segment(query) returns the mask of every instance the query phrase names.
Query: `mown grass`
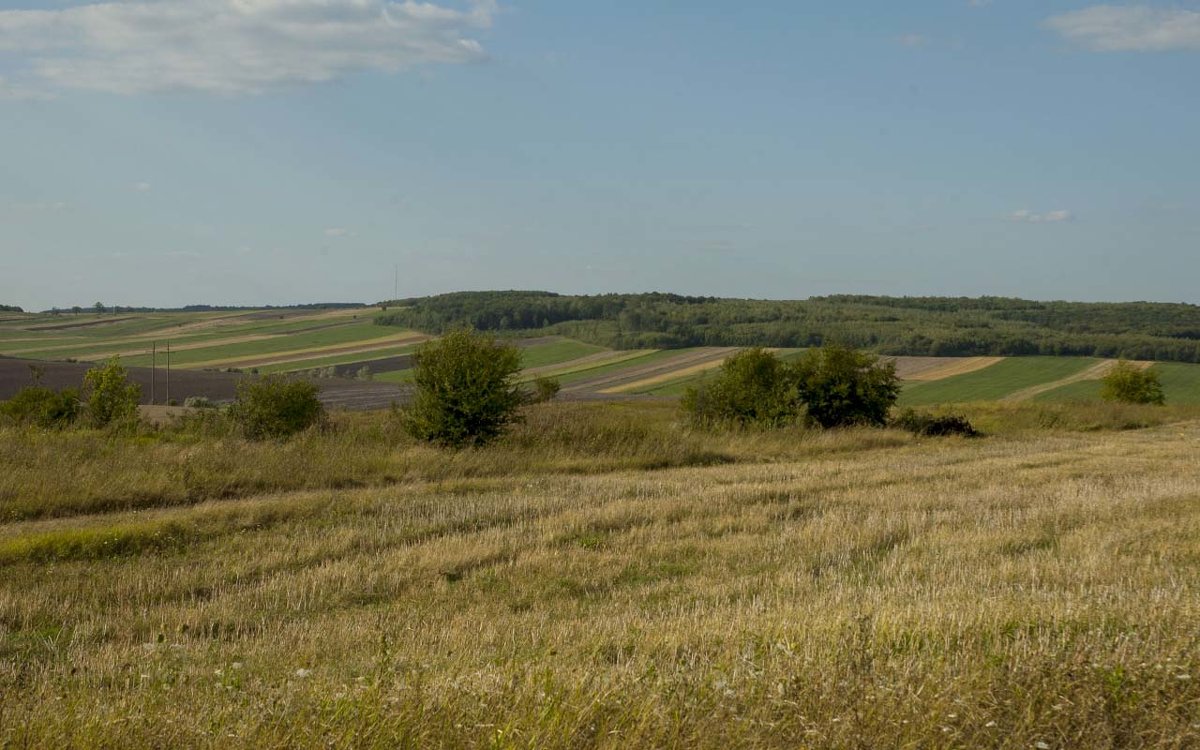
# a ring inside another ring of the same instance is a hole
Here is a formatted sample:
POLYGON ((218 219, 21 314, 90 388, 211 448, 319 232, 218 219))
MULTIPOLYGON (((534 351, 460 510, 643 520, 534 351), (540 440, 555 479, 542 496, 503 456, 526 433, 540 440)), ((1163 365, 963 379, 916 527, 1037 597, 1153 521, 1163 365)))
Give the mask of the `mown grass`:
POLYGON ((1077 357, 1011 357, 981 370, 936 381, 906 384, 899 401, 904 406, 921 406, 943 403, 955 403, 996 400, 1026 388, 1052 382, 1076 374, 1100 360, 1077 357))
MULTIPOLYGON (((989 406, 1013 428, 987 440, 922 440, 882 431, 681 434, 665 407, 619 404, 601 406, 549 405, 530 414, 531 425, 495 448, 451 454, 395 443, 394 453, 423 452, 421 473, 379 486, 278 492, 270 487, 240 499, 0 524, 0 747, 922 747, 1192 747, 1200 743, 1200 470, 1194 460, 1200 422, 1167 422, 1157 429, 1085 434, 1058 427, 1026 433, 1019 421, 1043 406, 989 406), (681 450, 668 435, 712 456, 674 464, 681 450)), ((142 462, 141 449, 196 450, 204 441, 109 439, 110 465, 142 462)), ((87 484, 99 480, 85 450, 29 458, 87 484)), ((224 445, 231 462, 256 463, 291 446, 270 444, 254 455, 241 443, 224 445)), ((367 425, 317 437, 329 441, 371 442, 367 425)))

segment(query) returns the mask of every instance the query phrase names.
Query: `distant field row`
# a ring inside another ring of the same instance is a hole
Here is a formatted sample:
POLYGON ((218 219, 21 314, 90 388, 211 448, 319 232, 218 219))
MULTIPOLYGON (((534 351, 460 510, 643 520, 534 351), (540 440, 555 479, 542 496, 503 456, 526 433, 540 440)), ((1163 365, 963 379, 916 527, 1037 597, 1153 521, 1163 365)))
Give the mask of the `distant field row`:
MULTIPOLYGON (((0 321, 0 354, 31 359, 97 361, 119 353, 128 366, 150 366, 150 346, 158 345, 157 365, 165 365, 164 346, 170 340, 172 369, 235 369, 265 373, 305 372, 333 367, 342 376, 366 370, 378 381, 403 384, 411 379, 411 354, 425 337, 413 332, 372 324, 372 309, 338 310, 273 310, 229 312, 10 316, 0 321)), ((1003 400, 1047 402, 1098 399, 1105 360, 1080 357, 949 358, 897 357, 898 371, 905 382, 900 404, 912 406, 1003 400)), ((521 342, 526 381, 543 375, 560 381, 564 396, 574 398, 675 397, 709 377, 735 349, 707 347, 685 349, 616 351, 570 339, 552 337, 521 342)), ((1161 377, 1169 402, 1200 403, 1200 365, 1165 363, 1153 365, 1161 377)), ((777 352, 785 359, 797 358, 803 351, 792 349, 777 352)))

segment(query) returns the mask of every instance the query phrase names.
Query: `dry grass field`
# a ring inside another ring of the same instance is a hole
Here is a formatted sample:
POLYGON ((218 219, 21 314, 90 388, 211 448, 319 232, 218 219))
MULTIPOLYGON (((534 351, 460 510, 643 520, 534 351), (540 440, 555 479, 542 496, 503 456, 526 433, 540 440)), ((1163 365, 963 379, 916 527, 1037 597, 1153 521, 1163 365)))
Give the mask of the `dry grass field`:
POLYGON ((992 405, 970 413, 990 438, 925 440, 889 431, 700 433, 683 431, 669 405, 616 403, 542 405, 516 433, 491 448, 453 454, 412 445, 379 415, 339 415, 335 431, 279 444, 246 444, 217 430, 171 430, 132 435, 0 433, 0 747, 840 747, 1184 748, 1200 746, 1200 413, 1183 409, 992 405))

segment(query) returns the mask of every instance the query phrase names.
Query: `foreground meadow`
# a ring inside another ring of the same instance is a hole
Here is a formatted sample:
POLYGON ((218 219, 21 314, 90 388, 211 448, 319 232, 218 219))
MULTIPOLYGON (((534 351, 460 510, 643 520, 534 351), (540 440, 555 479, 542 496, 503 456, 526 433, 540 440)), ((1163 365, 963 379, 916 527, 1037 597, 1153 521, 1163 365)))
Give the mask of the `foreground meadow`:
POLYGON ((0 747, 637 747, 1197 747, 1200 743, 1200 425, 1192 413, 1117 408, 1085 413, 1065 407, 982 408, 973 416, 991 438, 927 440, 885 431, 706 434, 681 431, 665 406, 613 404, 541 406, 517 433, 490 449, 451 454, 409 444, 382 420, 359 417, 284 445, 246 444, 211 427, 117 438, 91 434, 0 433, 0 747))

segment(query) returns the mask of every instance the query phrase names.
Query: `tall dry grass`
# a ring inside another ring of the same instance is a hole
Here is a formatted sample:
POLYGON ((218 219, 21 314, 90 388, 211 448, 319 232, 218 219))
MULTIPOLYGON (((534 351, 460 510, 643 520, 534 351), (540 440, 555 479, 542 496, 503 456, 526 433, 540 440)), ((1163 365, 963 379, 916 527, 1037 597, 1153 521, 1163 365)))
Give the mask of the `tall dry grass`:
POLYGON ((143 437, 80 444, 57 454, 28 435, 19 450, 45 473, 76 471, 76 487, 104 486, 90 497, 118 497, 121 483, 101 476, 105 465, 134 482, 160 481, 138 506, 75 503, 87 492, 60 495, 55 509, 0 524, 0 747, 395 747, 1196 747, 1200 742, 1200 469, 1195 461, 1200 422, 1118 432, 1025 432, 981 440, 918 440, 896 433, 680 433, 669 415, 617 407, 542 409, 525 430, 492 449, 450 455, 393 441, 365 422, 294 444, 249 446, 229 438, 143 437), (205 475, 262 473, 263 485, 222 499, 171 495, 175 474, 155 474, 151 465, 200 453, 205 475), (316 475, 341 470, 346 484, 321 486, 316 475), (309 485, 287 483, 289 470, 308 473, 309 485))

